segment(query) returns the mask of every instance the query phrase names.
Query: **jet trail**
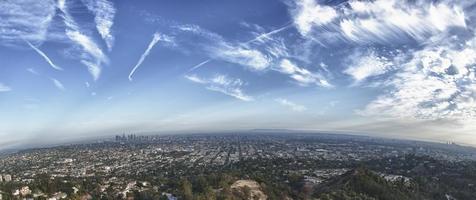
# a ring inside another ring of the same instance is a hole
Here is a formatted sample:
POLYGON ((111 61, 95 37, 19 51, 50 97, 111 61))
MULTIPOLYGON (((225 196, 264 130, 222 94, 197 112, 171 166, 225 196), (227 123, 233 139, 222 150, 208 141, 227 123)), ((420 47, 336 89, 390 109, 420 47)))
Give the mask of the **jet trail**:
POLYGON ((146 50, 141 56, 139 60, 130 73, 128 78, 130 82, 131 80, 132 82, 132 77, 135 72, 137 69, 142 63, 148 55, 153 47, 154 47, 161 38, 161 35, 159 33, 155 33, 152 40, 149 44, 147 49, 146 50))
POLYGON ((282 27, 266 33, 261 34, 253 39, 248 41, 243 44, 246 44, 253 43, 253 42, 261 40, 275 34, 287 29, 288 28, 292 26, 292 23, 288 23, 282 27))
POLYGON ((190 72, 206 64, 212 60, 210 59, 207 60, 198 64, 191 68, 188 72, 190 72))
POLYGON ((41 56, 49 63, 51 67, 57 70, 63 70, 62 68, 54 64, 50 58, 42 51, 30 43, 31 42, 26 41, 27 44, 41 56))
POLYGON ((54 78, 50 78, 50 80, 54 83, 55 87, 57 87, 59 90, 64 91, 65 91, 65 88, 63 84, 58 80, 54 78))

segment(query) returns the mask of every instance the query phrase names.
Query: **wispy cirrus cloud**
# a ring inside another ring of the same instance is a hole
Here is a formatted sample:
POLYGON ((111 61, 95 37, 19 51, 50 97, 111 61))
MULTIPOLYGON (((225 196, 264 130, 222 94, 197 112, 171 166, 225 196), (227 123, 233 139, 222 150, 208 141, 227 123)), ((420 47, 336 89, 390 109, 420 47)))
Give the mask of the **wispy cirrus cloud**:
MULTIPOLYGON (((85 26, 80 26, 70 12, 83 12, 74 9, 83 8, 76 5, 79 2, 64 0, 41 0, 37 1, 25 0, 14 1, 8 0, 0 2, 0 15, 3 19, 0 23, 0 44, 5 45, 16 45, 21 46, 26 40, 28 46, 32 48, 48 62, 50 66, 58 70, 63 69, 55 64, 50 58, 39 48, 43 42, 59 42, 63 43, 69 41, 74 44, 74 54, 80 54, 77 57, 87 68, 95 81, 99 78, 103 65, 109 62, 100 45, 95 42, 88 30, 84 30, 85 26), (62 20, 62 22, 56 20, 55 16, 59 16, 62 20), (60 27, 66 27, 63 32, 60 27)), ((83 0, 83 5, 94 14, 94 20, 98 33, 105 42, 107 47, 111 50, 114 39, 111 29, 114 17, 116 11, 112 3, 106 0, 93 1, 89 0, 83 0)))
POLYGON ((258 49, 248 47, 241 44, 237 44, 226 41, 222 36, 201 28, 201 27, 194 25, 181 25, 175 27, 184 33, 190 33, 194 35, 194 37, 198 36, 201 40, 193 40, 193 45, 196 46, 198 45, 211 58, 216 60, 220 60, 240 65, 252 70, 260 71, 268 69, 272 62, 271 58, 258 49))
POLYGON ((99 78, 102 68, 102 64, 107 64, 109 61, 107 57, 97 43, 90 37, 82 32, 79 26, 76 22, 73 17, 69 12, 68 2, 64 0, 58 0, 57 6, 61 12, 61 16, 66 27, 65 31, 66 35, 74 44, 78 46, 80 50, 80 54, 81 62, 86 65, 94 80, 96 80, 99 78))
MULTIPOLYGON (((198 45, 211 59, 223 61, 240 65, 254 72, 258 72, 277 71, 288 76, 302 86, 312 85, 326 87, 331 87, 331 85, 322 74, 316 72, 312 72, 303 67, 298 67, 287 58, 293 57, 289 54, 289 50, 286 45, 284 39, 277 37, 272 37, 278 33, 287 30, 291 25, 287 24, 282 27, 263 33, 255 34, 255 38, 243 43, 237 42, 229 42, 219 35, 195 25, 181 25, 176 27, 183 33, 191 33, 193 37, 194 46, 186 49, 192 49, 198 45)), ((200 64, 195 67, 199 67, 208 62, 206 61, 200 64)), ((177 38, 187 38, 179 35, 177 38)), ((183 45, 183 42, 178 44, 183 45)))
POLYGON ((276 98, 275 101, 279 103, 281 105, 289 108, 294 111, 301 112, 307 110, 307 108, 305 106, 297 104, 286 99, 282 98, 276 98))
POLYGON ((102 63, 108 63, 108 59, 103 52, 96 44, 92 39, 77 30, 67 30, 66 35, 74 42, 82 48, 82 53, 81 57, 82 57, 81 63, 87 66, 88 70, 93 77, 94 81, 98 79, 101 73, 102 69, 102 63))
POLYGON ((317 73, 310 72, 309 70, 297 66, 289 60, 287 59, 282 59, 278 67, 276 67, 276 70, 284 74, 286 74, 295 81, 299 84, 305 86, 312 84, 324 87, 332 87, 332 86, 321 74, 317 73))
POLYGON ((12 88, 3 83, 0 82, 0 92, 8 92, 12 90, 12 88))
POLYGON ((56 4, 54 0, 5 0, 0 2, 0 45, 18 45, 24 44, 24 40, 36 43, 40 43, 44 41, 48 38, 48 28, 56 12, 56 4))
POLYGON ((94 20, 96 24, 96 28, 98 32, 107 45, 109 52, 112 48, 114 43, 114 37, 111 30, 112 26, 113 26, 116 10, 112 2, 105 0, 81 0, 91 12, 95 15, 94 20))
POLYGON ((435 2, 430 0, 404 1, 390 0, 362 1, 351 0, 338 5, 322 4, 318 3, 314 0, 298 0, 292 6, 290 10, 292 16, 296 27, 303 36, 317 40, 326 43, 333 42, 336 40, 347 41, 360 44, 368 44, 377 43, 384 44, 417 41, 421 42, 436 34, 447 31, 451 28, 455 27, 466 28, 465 15, 462 6, 446 1, 435 2))
POLYGON ((38 76, 40 76, 44 77, 52 82, 56 88, 62 91, 64 91, 66 90, 62 82, 55 78, 50 77, 52 76, 45 75, 36 71, 34 68, 28 68, 25 70, 32 74, 38 76))
POLYGON ((62 91, 65 91, 65 88, 63 84, 58 80, 54 78, 50 78, 51 82, 52 81, 56 88, 57 88, 62 91))
POLYGON ((26 41, 27 44, 41 56, 46 60, 51 67, 57 70, 63 70, 62 68, 54 64, 50 58, 42 51, 38 48, 32 44, 30 42, 26 41))
MULTIPOLYGON (((358 111, 360 115, 395 118, 410 118, 436 120, 441 119, 459 119, 463 120, 476 119, 476 89, 476 77, 473 67, 476 63, 474 54, 476 47, 476 35, 473 29, 468 28, 474 18, 474 3, 465 2, 435 1, 428 0, 406 1, 387 0, 365 1, 350 0, 336 5, 332 2, 326 3, 320 3, 314 0, 298 0, 291 4, 290 12, 296 28, 304 39, 322 44, 324 49, 329 44, 339 46, 345 43, 358 49, 346 59, 351 61, 341 63, 344 69, 342 73, 351 76, 357 85, 364 81, 374 85, 378 85, 382 94, 370 103, 363 109, 358 111), (401 45, 405 48, 393 48, 401 45)), ((284 63, 281 70, 293 69, 284 63)))
POLYGON ((202 78, 195 75, 186 75, 185 78, 193 82, 201 84, 206 86, 206 89, 217 92, 219 92, 243 101, 251 101, 255 100, 250 96, 243 93, 242 87, 245 83, 240 79, 229 78, 227 75, 218 74, 211 78, 202 78))
POLYGON ((249 49, 240 47, 236 47, 231 45, 227 45, 223 44, 225 45, 213 50, 215 54, 214 55, 218 58, 232 63, 236 63, 245 66, 249 67, 251 69, 261 71, 259 70, 264 70, 270 66, 271 62, 270 58, 258 50, 254 49, 249 49))
POLYGON ((26 70, 30 73, 34 74, 35 75, 41 75, 33 68, 27 68, 26 70))

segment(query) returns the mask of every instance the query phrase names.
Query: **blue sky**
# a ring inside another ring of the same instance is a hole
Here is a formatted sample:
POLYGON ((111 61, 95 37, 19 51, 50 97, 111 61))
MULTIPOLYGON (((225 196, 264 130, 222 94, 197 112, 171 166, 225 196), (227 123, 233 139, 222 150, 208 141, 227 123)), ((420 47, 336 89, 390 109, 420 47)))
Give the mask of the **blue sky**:
POLYGON ((261 128, 281 128, 365 134, 378 136, 456 142, 475 145, 476 91, 476 66, 475 3, 468 1, 436 1, 424 0, 408 1, 386 0, 364 1, 273 0, 211 1, 143 0, 139 1, 77 0, 6 0, 0 2, 0 134, 0 146, 6 148, 21 145, 54 143, 125 132, 179 132, 238 130, 261 128))

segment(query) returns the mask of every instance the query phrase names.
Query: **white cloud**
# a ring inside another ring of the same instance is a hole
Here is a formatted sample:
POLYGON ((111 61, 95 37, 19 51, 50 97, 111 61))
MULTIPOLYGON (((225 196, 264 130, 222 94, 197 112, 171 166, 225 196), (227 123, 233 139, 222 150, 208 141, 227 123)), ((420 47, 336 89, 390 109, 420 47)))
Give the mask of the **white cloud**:
POLYGON ((439 33, 448 31, 452 27, 466 28, 465 15, 461 6, 455 5, 446 1, 436 2, 428 0, 407 1, 389 0, 362 1, 352 0, 334 7, 326 5, 319 4, 314 0, 298 0, 293 6, 290 11, 297 28, 301 35, 312 38, 318 41, 333 41, 337 39, 363 44, 376 43, 381 43, 388 44, 397 41, 411 41, 410 38, 419 42, 423 42, 431 36, 439 33))
POLYGON ((27 68, 26 70, 31 73, 35 75, 40 75, 35 69, 31 68, 27 68))
MULTIPOLYGON (((203 29, 198 26, 192 25, 183 25, 175 27, 182 33, 192 33, 194 36, 190 39, 193 43, 191 48, 186 48, 187 51, 197 46, 202 47, 196 51, 202 51, 208 55, 211 59, 224 61, 240 65, 249 69, 260 72, 272 70, 280 72, 288 76, 301 86, 315 85, 319 86, 328 87, 332 86, 323 75, 316 72, 312 72, 304 68, 296 66, 287 59, 291 56, 283 38, 276 37, 271 36, 287 29, 291 25, 286 25, 282 27, 265 33, 259 34, 253 39, 244 43, 227 41, 219 35, 203 29)), ((192 70, 202 66, 206 61, 195 66, 192 70)), ((184 39, 188 35, 180 35, 178 38, 184 39)), ((180 45, 187 45, 187 43, 181 43, 180 45)))
POLYGON ((1 18, 0 23, 0 44, 6 45, 23 44, 23 40, 32 41, 30 42, 40 43, 44 41, 48 38, 48 28, 56 12, 56 3, 52 0, 4 0, 0 2, 0 14, 1 18))
POLYGON ((306 35, 311 32, 312 28, 315 26, 320 26, 325 25, 332 22, 338 15, 335 9, 329 6, 321 5, 317 4, 314 0, 299 0, 295 2, 295 8, 291 11, 293 15, 294 22, 301 34, 306 35))
POLYGON ((328 65, 323 62, 322 61, 319 65, 319 67, 325 71, 325 72, 330 73, 330 71, 328 67, 330 67, 328 65))
POLYGON ((88 70, 91 74, 93 76, 94 80, 98 79, 102 70, 102 68, 101 64, 105 62, 106 64, 109 60, 105 56, 100 48, 88 37, 77 31, 67 31, 67 34, 71 40, 82 47, 84 51, 82 57, 83 55, 83 60, 81 60, 82 63, 87 66, 88 70))
POLYGON ((309 70, 297 66, 293 63, 287 59, 283 59, 280 63, 276 70, 284 74, 288 75, 295 81, 299 84, 305 86, 312 84, 313 84, 324 87, 332 87, 332 85, 321 75, 317 73, 310 72, 309 70))
POLYGON ((202 41, 197 41, 197 38, 193 38, 194 45, 201 45, 205 53, 213 59, 220 60, 241 65, 253 70, 260 71, 267 69, 271 64, 272 60, 270 56, 266 55, 261 51, 255 48, 251 48, 246 45, 238 43, 231 43, 227 41, 217 34, 201 28, 201 27, 193 25, 182 25, 176 27, 184 33, 191 33, 197 36, 199 36, 202 41))
POLYGON ((42 51, 38 48, 31 44, 30 42, 26 41, 27 44, 41 56, 46 60, 51 67, 57 70, 63 70, 62 68, 54 64, 50 58, 42 51))
POLYGON ((50 76, 44 75, 44 76, 35 70, 36 69, 31 68, 27 68, 26 70, 31 73, 38 76, 42 76, 48 79, 53 83, 56 88, 62 91, 65 91, 65 88, 63 84, 58 80, 54 78, 48 77, 50 76))
POLYGON ((65 89, 64 85, 58 80, 53 78, 50 78, 50 80, 54 83, 55 87, 62 91, 66 90, 65 89))
POLYGON ((58 0, 58 7, 61 12, 61 16, 66 26, 66 36, 77 45, 80 47, 81 51, 80 53, 81 63, 88 67, 88 71, 90 72, 94 79, 94 81, 98 79, 102 70, 102 64, 109 62, 107 57, 99 46, 92 38, 84 34, 80 29, 76 22, 70 14, 68 10, 69 8, 67 2, 64 0, 58 0))
POLYGON ((139 60, 131 71, 128 77, 128 78, 131 82, 133 80, 132 77, 135 72, 137 69, 142 63, 149 54, 152 48, 156 45, 159 40, 161 40, 161 34, 157 33, 155 33, 152 40, 149 44, 146 50, 145 51, 141 56, 139 60))
POLYGON ((438 119, 444 118, 468 120, 469 119, 476 119, 476 78, 474 66, 476 65, 476 38, 466 40, 461 40, 456 37, 449 37, 434 43, 420 50, 411 53, 411 59, 402 64, 401 69, 389 78, 389 87, 383 94, 373 101, 363 110, 359 111, 360 114, 371 116, 381 116, 407 118, 438 119))
POLYGON ((89 37, 77 30, 68 30, 67 29, 66 34, 71 40, 75 42, 83 48, 86 53, 87 53, 98 61, 101 62, 107 62, 107 58, 99 46, 89 37))
MULTIPOLYGON (((362 115, 371 116, 397 118, 438 119, 456 119, 461 120, 476 119, 476 77, 475 73, 476 57, 476 42, 474 30, 468 28, 469 19, 473 18, 470 6, 475 4, 460 2, 420 0, 414 1, 381 0, 369 1, 362 1, 352 0, 335 6, 320 4, 310 0, 297 0, 290 10, 295 26, 306 41, 317 42, 324 45, 329 44, 336 44, 340 45, 344 42, 368 47, 373 44, 376 49, 356 53, 350 56, 348 65, 342 73, 349 75, 358 83, 366 81, 371 85, 377 84, 381 87, 383 94, 367 105, 365 109, 357 111, 362 115), (389 50, 396 45, 408 45, 403 48, 395 51, 389 50), (373 79, 380 76, 384 79, 373 79)), ((309 73, 302 72, 293 63, 282 60, 279 70, 297 80, 310 80, 302 76, 309 73)))
POLYGON ((384 74, 391 70, 393 66, 391 60, 383 56, 377 56, 375 51, 370 51, 363 54, 360 52, 356 52, 356 54, 350 57, 351 61, 350 66, 343 72, 351 76, 358 82, 359 82, 371 77, 384 74))
POLYGON ((0 83, 0 92, 7 92, 12 90, 12 88, 2 83, 0 83))
POLYGON ((213 56, 215 56, 221 59, 232 63, 236 63, 245 66, 249 67, 251 69, 260 71, 265 69, 269 67, 271 63, 270 58, 259 51, 254 49, 250 49, 228 45, 224 45, 214 50, 215 51, 213 56))
POLYGON ((275 101, 284 106, 289 108, 294 111, 301 112, 307 110, 307 108, 305 106, 301 105, 299 105, 286 99, 282 98, 279 98, 275 99, 275 101))
POLYGON ((86 66, 89 72, 93 77, 94 80, 97 80, 99 77, 101 73, 101 66, 99 64, 93 63, 89 61, 85 60, 81 60, 81 63, 86 66))
MULTIPOLYGON (((254 71, 263 71, 274 70, 282 73, 288 76, 301 86, 315 85, 327 87, 333 86, 328 82, 324 76, 316 72, 312 72, 303 67, 298 67, 286 58, 290 57, 288 48, 286 47, 284 39, 278 37, 274 38, 273 35, 290 28, 289 23, 280 28, 275 29, 271 31, 259 34, 253 39, 243 43, 232 43, 227 41, 219 35, 201 28, 195 25, 183 25, 175 27, 182 32, 194 34, 193 41, 195 45, 199 45, 204 49, 198 49, 208 54, 212 58, 210 59, 225 61, 243 66, 254 71)), ((209 62, 209 59, 193 67, 191 71, 209 62)), ((265 31, 260 26, 260 32, 265 31)), ((193 48, 185 48, 188 50, 193 48)), ((186 37, 178 37, 180 38, 187 38, 186 37)))
POLYGON ((105 42, 107 46, 109 51, 111 50, 114 42, 114 37, 111 32, 111 27, 113 26, 113 22, 116 11, 113 5, 113 3, 106 0, 83 0, 83 2, 86 6, 95 16, 94 21, 95 21, 97 30, 105 42))
POLYGON ((202 84, 206 84, 208 81, 201 78, 196 75, 185 75, 185 78, 193 82, 202 84))
MULTIPOLYGON (((62 69, 53 63, 51 59, 42 51, 38 47, 45 41, 53 41, 60 42, 71 41, 75 46, 77 57, 83 64, 87 66, 94 79, 98 80, 103 64, 108 64, 108 58, 103 52, 100 46, 96 43, 92 37, 88 35, 89 31, 82 29, 76 22, 70 12, 82 12, 77 10, 70 10, 78 8, 75 1, 57 0, 18 0, 14 1, 10 0, 0 1, 0 15, 2 19, 0 22, 0 44, 5 45, 13 45, 24 44, 23 41, 28 41, 28 45, 44 58, 54 69, 62 69), (54 20, 55 15, 61 17, 66 29, 64 32, 57 29, 63 25, 51 23, 58 23, 54 20)), ((83 2, 86 6, 95 16, 94 20, 99 34, 104 40, 108 49, 112 48, 114 38, 111 32, 115 10, 111 2, 104 0, 92 1, 94 0, 84 0, 83 2)))
POLYGON ((213 91, 219 92, 229 96, 231 96, 240 100, 247 101, 253 101, 252 97, 245 94, 244 93, 241 88, 245 83, 240 79, 229 78, 229 77, 225 75, 218 74, 213 77, 208 79, 201 78, 196 75, 187 75, 184 77, 193 82, 201 84, 206 86, 206 89, 213 91))

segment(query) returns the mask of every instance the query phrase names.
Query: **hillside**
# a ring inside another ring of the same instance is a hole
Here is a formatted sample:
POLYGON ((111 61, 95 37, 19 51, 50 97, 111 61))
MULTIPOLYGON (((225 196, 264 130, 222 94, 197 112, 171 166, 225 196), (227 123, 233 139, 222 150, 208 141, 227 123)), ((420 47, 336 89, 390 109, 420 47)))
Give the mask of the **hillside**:
POLYGON ((389 181, 365 168, 356 168, 358 169, 351 170, 340 176, 335 177, 324 183, 317 186, 315 190, 315 195, 320 197, 320 199, 334 199, 338 200, 343 199, 362 199, 369 200, 373 199, 386 200, 398 200, 421 199, 418 193, 412 192, 407 188, 389 181))

